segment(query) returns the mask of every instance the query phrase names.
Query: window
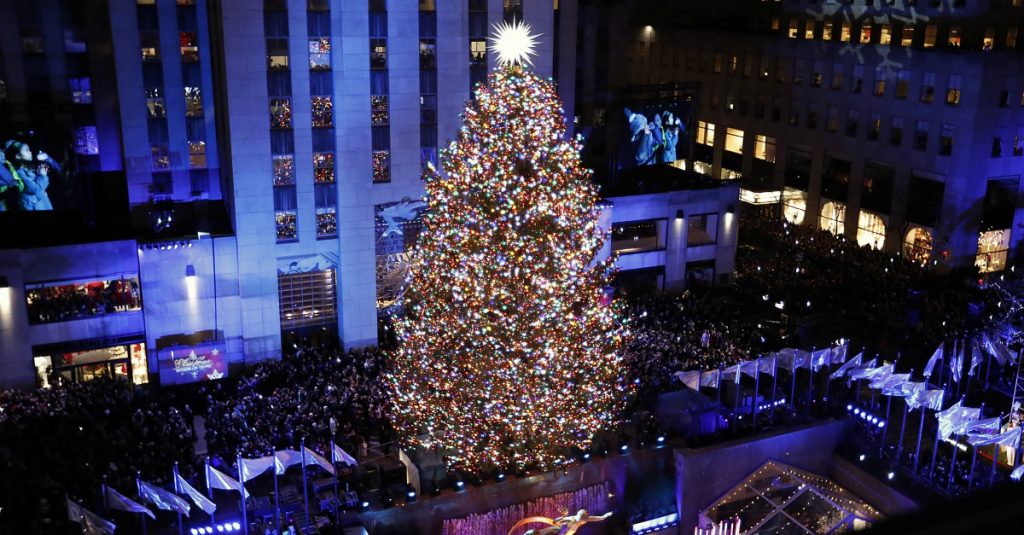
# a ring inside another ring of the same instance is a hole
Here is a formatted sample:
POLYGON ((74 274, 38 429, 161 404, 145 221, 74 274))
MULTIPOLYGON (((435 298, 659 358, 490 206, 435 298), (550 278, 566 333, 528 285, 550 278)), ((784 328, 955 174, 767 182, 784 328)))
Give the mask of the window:
POLYGON ((315 213, 317 233, 318 238, 337 236, 337 216, 336 212, 337 186, 333 183, 327 183, 325 184, 316 184, 314 189, 315 205, 315 213))
POLYGON ((886 222, 884 218, 876 214, 861 210, 858 216, 858 232, 857 237, 858 245, 865 246, 880 250, 883 246, 885 241, 886 226, 886 222))
POLYGON ((871 43, 872 31, 872 26, 870 22, 862 22, 860 30, 859 39, 859 43, 866 44, 871 43))
POLYGON ((1008 28, 1006 36, 1006 47, 1012 49, 1016 48, 1017 43, 1018 31, 1018 27, 1015 26, 1008 28))
POLYGON ((421 39, 419 42, 419 61, 421 70, 432 70, 436 68, 436 40, 432 39, 421 39))
POLYGON ((982 44, 984 51, 991 51, 994 46, 995 34, 995 30, 992 28, 987 28, 985 31, 982 44))
POLYGON ((805 218, 807 203, 807 193, 796 189, 788 187, 784 189, 783 198, 783 215, 785 220, 793 224, 798 225, 802 224, 805 218))
POLYGON ((297 239, 296 194, 296 189, 293 185, 289 187, 275 187, 273 191, 275 215, 276 238, 278 242, 292 241, 297 239))
POLYGON ((713 72, 717 74, 721 74, 723 70, 724 58, 723 53, 719 52, 715 52, 714 56, 713 67, 713 72))
POLYGON ((739 64, 739 56, 734 53, 730 54, 729 63, 729 74, 734 75, 738 72, 739 64))
POLYGON ((73 147, 76 154, 85 155, 95 155, 99 154, 98 147, 98 138, 95 126, 84 126, 75 128, 74 133, 73 147))
POLYGON ((822 85, 823 73, 823 63, 820 61, 814 61, 812 65, 812 85, 815 87, 819 87, 822 85))
POLYGON ((272 160, 273 186, 286 186, 295 184, 295 176, 294 155, 290 154, 274 154, 272 160))
POLYGON ((726 91, 725 103, 725 107, 726 111, 733 111, 735 108, 735 94, 734 90, 728 89, 726 91))
POLYGON ((936 76, 934 72, 929 72, 925 71, 922 76, 922 80, 920 98, 921 102, 929 103, 933 102, 935 93, 935 82, 936 76))
POLYGON ((66 321, 124 312, 142 310, 142 304, 138 276, 134 273, 114 275, 109 278, 29 284, 25 286, 25 295, 29 324, 34 325, 66 321))
POLYGON ((782 106, 782 98, 778 96, 773 97, 771 118, 773 122, 778 122, 781 120, 782 106))
POLYGON ((891 24, 887 23, 880 24, 880 35, 879 44, 884 45, 890 45, 891 41, 891 24))
POLYGON ((951 26, 949 30, 947 41, 947 46, 955 48, 959 48, 961 44, 962 36, 962 28, 959 26, 951 26))
POLYGON ((71 96, 71 102, 77 104, 88 104, 92 102, 91 86, 90 77, 80 77, 78 78, 68 78, 71 96))
POLYGON ((833 71, 832 84, 831 86, 833 90, 838 90, 842 89, 844 82, 844 70, 845 66, 841 63, 835 63, 833 67, 833 71))
POLYGON ((837 236, 843 235, 845 231, 845 212, 846 206, 842 203, 831 201, 826 201, 822 207, 819 222, 820 228, 829 232, 837 236))
POLYGON ((718 213, 706 214, 693 215, 688 217, 687 238, 687 247, 693 247, 714 244, 717 240, 717 233, 718 213))
POLYGON ((826 21, 824 21, 822 31, 822 41, 831 41, 833 37, 833 23, 830 19, 826 21))
POLYGON ((813 19, 808 19, 806 22, 804 36, 805 40, 813 40, 815 32, 815 25, 816 21, 813 19))
POLYGON ((927 147, 929 124, 927 121, 920 121, 920 120, 915 123, 915 130, 913 148, 917 150, 925 150, 927 147))
POLYGON ((887 214, 891 212, 895 177, 895 167, 881 162, 867 160, 864 165, 864 170, 862 175, 861 208, 878 213, 887 214))
POLYGON ((851 83, 850 89, 851 93, 860 93, 862 90, 864 74, 864 68, 863 64, 855 64, 853 68, 851 83))
POLYGON ((754 117, 758 119, 763 119, 765 116, 766 106, 767 102, 766 101, 767 97, 764 95, 757 95, 755 103, 754 117))
POLYGON ((939 155, 950 155, 952 154, 955 131, 955 126, 946 124, 941 125, 939 155))
POLYGON ((379 183, 390 182, 390 154, 389 150, 375 150, 372 154, 372 174, 374 183, 379 183))
POLYGON ((893 116, 891 121, 890 136, 890 143, 893 145, 900 145, 902 141, 904 122, 904 118, 897 116, 893 116))
POLYGON ((793 76, 792 81, 793 85, 801 85, 803 80, 804 72, 806 65, 805 60, 801 59, 797 59, 795 62, 795 66, 793 72, 793 76))
POLYGON ((902 30, 900 44, 904 47, 910 47, 913 45, 914 31, 914 25, 905 25, 902 30))
POLYGON ((881 115, 877 113, 872 113, 870 117, 868 128, 867 139, 871 141, 877 141, 880 135, 881 121, 881 115))
POLYGON ((295 274, 278 274, 278 283, 281 329, 287 329, 315 326, 333 326, 337 320, 336 274, 334 269, 295 274))
POLYGON ((1018 126, 1016 134, 1014 137, 1013 150, 1013 156, 1020 156, 1024 155, 1024 126, 1018 126))
POLYGON ((198 36, 197 32, 191 31, 193 32, 179 32, 179 41, 181 60, 187 62, 195 62, 199 61, 199 57, 198 36))
POLYGON ((161 87, 146 88, 146 104, 148 117, 153 119, 166 117, 166 111, 161 87))
POLYGON ((713 123, 709 123, 702 121, 698 121, 697 134, 696 143, 710 146, 714 146, 715 125, 713 123))
POLYGON ((936 24, 927 24, 925 27, 924 41, 923 46, 926 48, 930 48, 936 46, 937 34, 938 28, 936 24))
POLYGON ((286 69, 289 67, 288 48, 288 42, 287 38, 266 38, 268 65, 268 69, 286 69))
POLYGON ((611 238, 611 248, 614 253, 627 254, 648 251, 660 250, 666 247, 666 233, 667 221, 663 219, 617 223, 612 225, 611 238))
POLYGON ((925 228, 914 226, 908 231, 904 241, 903 254, 910 261, 923 265, 927 264, 931 257, 933 242, 933 236, 931 231, 925 228))
POLYGON ((711 86, 709 93, 709 105, 711 109, 717 109, 720 104, 720 95, 717 88, 711 86))
POLYGON ((186 120, 186 140, 189 147, 189 167, 193 169, 200 169, 207 167, 206 156, 206 136, 204 119, 198 118, 190 118, 186 120))
POLYGON ((331 183, 335 182, 335 175, 334 152, 313 152, 314 183, 331 183))
POLYGON ((154 61, 159 60, 159 34, 154 31, 142 31, 140 34, 141 52, 143 61, 154 61))
POLYGON ((270 118, 271 128, 280 129, 292 128, 292 110, 290 98, 272 98, 269 105, 270 113, 270 118))
POLYGON ((758 73, 761 80, 768 80, 769 76, 769 66, 772 62, 771 57, 766 55, 762 55, 760 59, 759 69, 758 73))
POLYGON ((795 107, 791 107, 790 110, 788 124, 791 126, 797 126, 800 122, 800 110, 795 107))
POLYGON ((993 138, 992 146, 991 157, 997 158, 1002 156, 1002 137, 998 136, 993 138))
POLYGON ((844 20, 841 24, 840 37, 840 41, 848 44, 851 40, 852 28, 852 23, 844 20))
POLYGON ((314 128, 329 128, 333 127, 333 106, 332 97, 328 96, 313 96, 310 98, 311 112, 311 123, 314 128))
POLYGON ((1010 240, 1011 229, 1007 228, 980 232, 978 239, 977 253, 975 265, 981 273, 990 273, 1005 269, 1010 240))
POLYGON ((744 131, 738 129, 728 128, 727 127, 724 150, 735 153, 741 154, 743 150, 744 131))
POLYGON ((881 67, 875 68, 875 77, 873 94, 876 96, 884 96, 886 88, 887 69, 881 67))
POLYGON ((787 64, 790 60, 787 58, 779 57, 776 59, 775 72, 775 81, 779 83, 784 83, 787 79, 787 64))
POLYGON ((858 133, 860 114, 859 110, 849 109, 846 124, 846 135, 850 137, 856 137, 858 133))
POLYGON ((389 100, 387 95, 371 95, 371 123, 374 125, 385 125, 389 124, 389 100))
POLYGON ((201 117, 204 115, 202 94, 200 87, 184 86, 185 108, 185 113, 186 117, 201 117))
POLYGON ((751 77, 753 71, 754 61, 754 56, 751 54, 747 54, 744 59, 743 68, 743 77, 747 78, 751 77))
POLYGON ((487 49, 486 44, 486 40, 482 39, 474 39, 470 41, 470 61, 471 65, 486 65, 486 53, 487 49))
POLYGON ((1008 90, 1004 89, 1000 93, 998 101, 999 107, 1004 108, 1008 108, 1010 104, 1010 94, 1008 90))
POLYGON ((314 38, 310 38, 308 42, 309 60, 309 66, 310 70, 330 70, 331 66, 331 43, 329 37, 318 37, 314 38))
POLYGON ((381 38, 370 39, 370 63, 371 69, 387 69, 387 39, 381 38))
POLYGON ((946 100, 947 105, 955 106, 959 104, 961 95, 962 75, 950 74, 948 78, 948 83, 947 87, 946 100))
POLYGON ((789 24, 788 37, 794 39, 798 37, 799 29, 799 19, 796 17, 790 17, 789 24))
POLYGON ((833 106, 827 106, 827 114, 826 131, 830 133, 835 133, 838 128, 838 109, 833 106))
POLYGON ((775 138, 759 134, 755 136, 754 154, 754 158, 771 163, 775 163, 776 159, 776 143, 775 138))
POLYGON ((909 87, 910 71, 906 69, 900 69, 897 73, 896 93, 896 97, 903 99, 907 98, 909 87))
POLYGON ((816 129, 818 124, 818 110, 817 105, 813 104, 808 104, 807 127, 811 129, 816 129))

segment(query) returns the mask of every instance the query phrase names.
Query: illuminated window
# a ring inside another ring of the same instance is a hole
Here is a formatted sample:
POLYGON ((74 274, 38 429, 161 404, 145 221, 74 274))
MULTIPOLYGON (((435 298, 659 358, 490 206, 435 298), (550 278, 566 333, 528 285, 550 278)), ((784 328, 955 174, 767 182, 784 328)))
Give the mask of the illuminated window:
POLYGON ((311 110, 311 123, 314 128, 331 128, 333 125, 333 104, 332 97, 328 96, 315 96, 310 98, 311 110))
POLYGON ((981 273, 1000 271, 1005 268, 1010 240, 1011 229, 1000 229, 981 232, 978 238, 978 247, 975 265, 981 273))
POLYGON ((278 274, 278 281, 281 329, 291 329, 300 327, 321 326, 333 327, 337 319, 336 274, 334 269, 294 274, 278 274))
POLYGON ((785 220, 793 224, 799 225, 803 223, 806 215, 807 199, 807 193, 793 188, 785 188, 783 195, 783 213, 785 220))
POLYGON ((929 72, 925 71, 922 76, 922 81, 920 97, 921 102, 929 103, 933 102, 935 93, 935 82, 936 76, 934 72, 929 72))
POLYGON ((806 23, 804 35, 804 39, 810 40, 814 39, 816 21, 813 19, 808 19, 806 23))
POLYGON ((667 221, 663 219, 617 223, 612 225, 611 236, 611 248, 614 253, 625 254, 664 249, 666 245, 665 241, 667 221))
POLYGON ((989 51, 993 49, 995 40, 995 30, 992 28, 987 28, 984 34, 983 41, 983 51, 989 51))
POLYGON ((195 62, 199 61, 199 57, 198 36, 197 32, 179 32, 179 41, 181 60, 187 62, 195 62))
MULTIPOLYGON (((372 69, 387 69, 387 40, 382 38, 370 39, 370 65, 372 69)), ((472 49, 471 53, 475 51, 472 49)))
POLYGON ((844 83, 844 73, 845 65, 841 63, 835 63, 833 67, 833 74, 831 88, 834 90, 838 90, 842 88, 844 83))
POLYGON ((958 48, 961 44, 962 36, 962 28, 959 26, 950 26, 947 42, 947 46, 958 48))
POLYGON ((297 239, 296 192, 296 188, 292 186, 290 187, 278 187, 273 189, 274 195, 275 220, 276 240, 280 242, 292 241, 297 239))
POLYGON ((124 275, 101 279, 42 283, 25 285, 25 294, 29 323, 33 325, 66 321, 123 312, 142 310, 142 299, 137 274, 128 276, 124 275))
POLYGON ((838 128, 838 109, 833 106, 827 106, 827 114, 826 131, 831 133, 835 133, 838 128))
POLYGON ((867 139, 873 141, 877 141, 880 135, 881 121, 881 114, 876 113, 872 113, 870 117, 868 128, 867 139))
POLYGON ((269 107, 271 128, 279 129, 292 128, 292 111, 290 98, 271 98, 269 107))
POLYGON ((875 70, 875 77, 873 93, 876 96, 884 96, 886 89, 887 70, 882 67, 877 67, 875 70))
POLYGON ((857 235, 858 245, 863 246, 868 246, 874 249, 882 249, 885 241, 886 226, 886 222, 883 217, 873 213, 861 210, 858 219, 858 231, 857 235))
POLYGON ((724 150, 735 153, 741 154, 743 149, 744 132, 738 129, 728 128, 727 127, 724 150))
POLYGON ((69 78, 68 80, 71 96, 71 102, 77 104, 88 104, 92 102, 91 86, 90 77, 79 77, 77 78, 69 78))
POLYGON ((904 47, 909 47, 913 45, 914 31, 914 25, 905 25, 902 29, 900 44, 904 47))
POLYGON ((823 73, 823 63, 820 61, 814 61, 812 65, 812 85, 815 87, 819 87, 822 85, 823 73))
POLYGON ((154 170, 170 169, 170 160, 168 147, 167 143, 157 142, 151 144, 152 165, 154 170))
POLYGON ((715 126, 713 123, 709 123, 702 121, 698 121, 697 136, 696 142, 703 145, 714 146, 715 126))
POLYGON ((329 70, 331 67, 331 43, 329 37, 318 37, 314 38, 310 38, 308 43, 309 59, 309 68, 312 70, 329 70))
POLYGON ((829 232, 837 236, 844 234, 845 228, 845 213, 846 207, 844 204, 833 201, 826 201, 822 207, 819 222, 820 228, 829 232))
POLYGON ((390 172, 390 150, 377 150, 372 152, 372 177, 374 183, 390 182, 391 177, 390 172))
POLYGON ((736 54, 730 54, 729 63, 729 74, 736 74, 738 71, 739 63, 739 56, 736 54))
POLYGON ((314 183, 331 183, 335 182, 335 175, 334 152, 313 152, 314 183))
POLYGON ((797 38, 799 33, 799 19, 795 17, 791 17, 789 21, 789 25, 788 36, 790 38, 797 38))
POLYGON ((144 61, 154 61, 159 60, 159 36, 158 32, 152 31, 144 31, 140 33, 140 37, 142 57, 144 61))
POLYGON ((1013 156, 1020 156, 1024 155, 1024 126, 1018 126, 1016 133, 1014 137, 1013 148, 1013 156))
POLYGON ((712 213, 710 214, 691 215, 687 217, 687 247, 693 247, 714 244, 717 240, 717 233, 718 213, 712 213))
POLYGON ((955 135, 955 126, 946 124, 942 124, 941 127, 939 155, 950 155, 952 154, 955 135))
POLYGON ((735 92, 730 89, 726 89, 726 95, 725 102, 726 106, 725 107, 727 111, 733 111, 735 108, 735 92))
POLYGON ((870 22, 865 22, 861 24, 859 39, 859 43, 866 44, 871 43, 872 31, 872 26, 870 22))
POLYGON ((486 53, 487 49, 486 44, 486 40, 480 39, 475 39, 470 41, 470 63, 473 65, 486 65, 486 53))
POLYGON ((759 134, 755 136, 754 158, 771 163, 775 163, 776 159, 776 145, 775 138, 759 134))
POLYGON ((929 261, 931 256, 933 244, 933 234, 929 229, 914 226, 908 231, 904 240, 903 251, 908 260, 923 265, 929 261))
POLYGON ((266 38, 268 65, 268 69, 286 69, 289 67, 288 46, 288 42, 287 38, 266 38))
POLYGON ((840 41, 847 43, 851 41, 852 28, 852 24, 848 21, 843 21, 841 24, 840 37, 840 41))
POLYGON ((185 113, 186 117, 201 117, 204 115, 202 94, 200 87, 194 87, 186 86, 184 87, 185 105, 185 113))
POLYGON ((772 63, 771 57, 766 55, 762 55, 760 59, 759 72, 758 70, 760 80, 767 80, 769 77, 769 64, 772 63))
POLYGON ((780 26, 780 20, 778 16, 776 16, 772 18, 771 23, 771 30, 775 31, 779 30, 780 26))
POLYGON ((272 160, 273 186, 286 186, 295 184, 295 176, 294 155, 290 154, 274 154, 272 160))
POLYGON ((862 91, 864 75, 864 66, 861 64, 857 64, 853 66, 850 90, 852 93, 859 93, 862 91))
POLYGON ((910 71, 906 69, 899 69, 897 73, 896 90, 896 97, 903 99, 907 98, 909 89, 910 71))
POLYGON ((824 21, 822 31, 822 41, 831 41, 833 37, 833 23, 830 19, 826 21, 824 21))
POLYGON ((891 41, 891 35, 892 31, 891 24, 885 23, 880 25, 880 35, 879 44, 884 45, 890 45, 891 41))
POLYGON ((936 46, 937 34, 937 25, 933 24, 927 24, 925 28, 924 41, 923 46, 926 48, 930 48, 936 46))
POLYGON ((948 78, 948 81, 946 97, 946 104, 953 106, 959 105, 961 95, 962 75, 950 74, 948 78))

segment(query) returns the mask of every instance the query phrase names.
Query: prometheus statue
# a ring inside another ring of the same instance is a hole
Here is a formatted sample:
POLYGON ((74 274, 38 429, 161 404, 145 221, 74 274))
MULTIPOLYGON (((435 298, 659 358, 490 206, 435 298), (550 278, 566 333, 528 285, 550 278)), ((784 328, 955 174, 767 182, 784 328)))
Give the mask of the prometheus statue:
POLYGON ((537 529, 532 529, 525 532, 524 535, 573 535, 582 525, 593 522, 599 522, 604 520, 611 516, 612 511, 600 516, 590 516, 586 510, 581 509, 574 515, 568 515, 568 512, 562 516, 552 519, 548 517, 536 516, 526 518, 518 522, 510 529, 509 534, 510 535, 518 528, 527 524, 536 523, 543 523, 548 525, 549 527, 537 529))

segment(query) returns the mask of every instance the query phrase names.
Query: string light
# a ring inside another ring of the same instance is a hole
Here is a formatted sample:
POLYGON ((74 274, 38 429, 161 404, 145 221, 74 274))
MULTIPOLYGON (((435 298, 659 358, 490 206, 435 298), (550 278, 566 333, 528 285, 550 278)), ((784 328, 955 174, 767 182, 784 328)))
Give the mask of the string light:
POLYGON ((429 445, 447 454, 450 464, 468 470, 550 468, 574 449, 587 450, 595 431, 614 426, 633 388, 624 378, 621 353, 630 335, 620 303, 609 300, 606 291, 613 273, 613 260, 593 262, 604 241, 597 193, 579 159, 579 143, 564 141, 565 126, 561 106, 553 86, 511 60, 490 76, 488 85, 477 89, 477 99, 466 108, 458 136, 441 155, 442 173, 429 167, 425 175, 426 203, 422 234, 412 253, 415 260, 406 295, 406 316, 395 323, 399 345, 386 378, 394 406, 394 425, 411 445, 429 445))

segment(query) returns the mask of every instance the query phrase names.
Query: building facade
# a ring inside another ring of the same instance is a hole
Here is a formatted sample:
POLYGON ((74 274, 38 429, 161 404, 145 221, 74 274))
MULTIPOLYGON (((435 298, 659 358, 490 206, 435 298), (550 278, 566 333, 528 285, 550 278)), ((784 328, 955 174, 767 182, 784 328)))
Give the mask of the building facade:
POLYGON ((28 3, 4 0, 0 37, 0 108, 3 136, 36 139, 51 155, 63 149, 62 165, 72 160, 86 194, 59 204, 56 178, 49 187, 55 206, 52 222, 41 214, 0 214, 0 224, 6 231, 39 221, 47 229, 88 212, 74 236, 13 240, 0 248, 0 387, 44 384, 57 374, 70 381, 115 374, 168 385, 218 377, 243 364, 281 355, 282 333, 330 330, 348 347, 377 343, 378 311, 394 301, 394 284, 418 223, 423 165, 437 162, 438 150, 455 135, 474 84, 484 81, 495 60, 485 47, 491 26, 503 20, 525 20, 540 37, 533 68, 556 81, 569 118, 574 105, 576 2, 561 0, 111 0, 87 3, 53 0, 28 3), (121 196, 97 209, 92 173, 115 178, 121 196), (124 210, 125 217, 107 225, 97 223, 111 205, 124 210))
POLYGON ((581 10, 578 113, 583 125, 601 123, 617 88, 629 85, 700 82, 701 97, 691 139, 694 144, 688 165, 715 178, 740 178, 746 204, 773 205, 779 217, 829 230, 859 243, 919 260, 952 266, 977 266, 981 272, 999 271, 1022 250, 1024 212, 1018 209, 1024 158, 1024 42, 1018 39, 1024 4, 1016 0, 958 0, 730 1, 712 6, 639 0, 596 3, 581 10), (617 20, 630 20, 628 30, 612 23, 617 20))

